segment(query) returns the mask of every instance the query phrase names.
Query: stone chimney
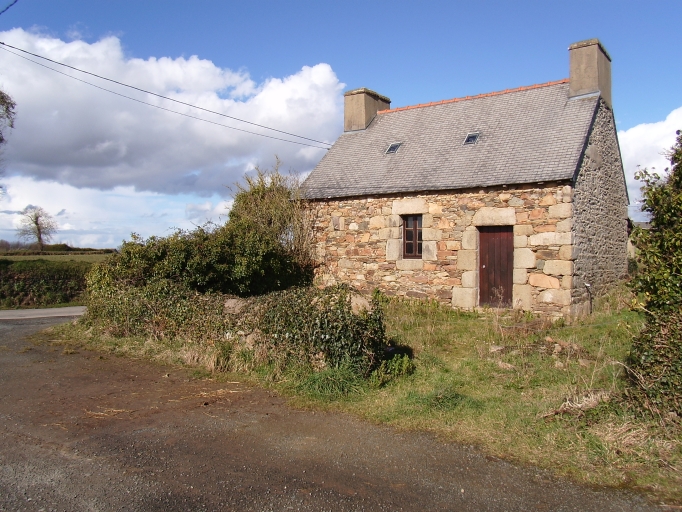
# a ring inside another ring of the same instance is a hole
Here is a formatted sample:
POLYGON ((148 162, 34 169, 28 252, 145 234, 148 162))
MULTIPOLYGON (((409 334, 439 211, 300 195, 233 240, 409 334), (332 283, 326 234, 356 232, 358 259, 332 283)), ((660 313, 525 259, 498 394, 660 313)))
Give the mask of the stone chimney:
POLYGON ((348 131, 361 130, 365 129, 376 115, 378 111, 390 108, 390 99, 366 88, 361 88, 346 92, 344 95, 344 131, 348 131))
POLYGON ((608 106, 612 107, 611 86, 611 59, 607 51, 597 38, 571 44, 569 48, 570 64, 569 83, 569 98, 586 94, 599 92, 608 106))

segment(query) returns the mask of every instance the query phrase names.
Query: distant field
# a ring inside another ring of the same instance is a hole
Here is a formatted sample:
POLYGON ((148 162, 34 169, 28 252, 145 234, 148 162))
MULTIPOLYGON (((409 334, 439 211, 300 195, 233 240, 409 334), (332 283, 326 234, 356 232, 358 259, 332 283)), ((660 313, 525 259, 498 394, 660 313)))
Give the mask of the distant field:
POLYGON ((76 261, 97 262, 102 261, 110 257, 112 254, 80 254, 72 255, 68 254, 58 255, 39 255, 17 256, 6 256, 0 253, 0 259, 6 259, 14 261, 31 260, 35 260, 42 259, 52 261, 76 261))

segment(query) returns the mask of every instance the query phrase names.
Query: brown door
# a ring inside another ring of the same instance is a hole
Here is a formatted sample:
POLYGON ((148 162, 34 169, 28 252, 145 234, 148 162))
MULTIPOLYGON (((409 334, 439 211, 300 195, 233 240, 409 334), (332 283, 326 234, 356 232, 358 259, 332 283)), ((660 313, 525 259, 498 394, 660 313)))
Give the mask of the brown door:
POLYGON ((502 307, 512 307, 513 266, 513 226, 489 226, 487 227, 479 227, 480 237, 480 265, 479 269, 480 283, 480 298, 479 302, 481 306, 502 307))

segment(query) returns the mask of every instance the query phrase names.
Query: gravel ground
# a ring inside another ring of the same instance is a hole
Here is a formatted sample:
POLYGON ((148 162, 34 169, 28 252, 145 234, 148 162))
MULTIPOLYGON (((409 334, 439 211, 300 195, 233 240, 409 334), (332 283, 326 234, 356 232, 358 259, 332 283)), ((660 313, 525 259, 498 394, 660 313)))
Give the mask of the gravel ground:
POLYGON ((400 432, 340 414, 295 410, 271 392, 241 384, 191 379, 186 371, 87 351, 65 355, 59 347, 33 345, 22 338, 65 318, 0 321, 0 511, 40 510, 79 511, 139 510, 144 511, 267 510, 414 510, 503 511, 524 510, 609 511, 660 510, 640 496, 622 491, 589 488, 554 478, 539 469, 521 468, 487 457, 474 449, 442 442, 426 434, 400 432))

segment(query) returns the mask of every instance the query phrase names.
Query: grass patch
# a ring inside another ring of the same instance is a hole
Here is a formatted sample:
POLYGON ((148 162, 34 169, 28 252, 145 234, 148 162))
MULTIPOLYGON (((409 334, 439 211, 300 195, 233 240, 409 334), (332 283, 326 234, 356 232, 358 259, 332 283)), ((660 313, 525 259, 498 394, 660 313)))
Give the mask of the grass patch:
POLYGON ((410 391, 399 401, 399 408, 402 413, 411 413, 416 415, 423 414, 429 415, 434 412, 447 412, 454 411, 461 407, 473 410, 481 410, 483 406, 481 402, 458 392, 454 386, 441 387, 427 392, 410 391))
POLYGON ((347 363, 343 363, 337 367, 327 368, 318 372, 306 371, 296 379, 297 383, 293 386, 295 391, 310 398, 326 402, 347 398, 352 395, 361 395, 365 390, 367 386, 358 369, 347 363))
POLYGON ((636 489, 657 501, 682 505, 682 441, 680 423, 673 418, 665 422, 643 417, 622 398, 626 387, 623 365, 634 337, 642 327, 644 318, 627 307, 630 295, 622 289, 596 301, 594 316, 570 323, 548 321, 518 312, 487 311, 482 314, 459 312, 432 302, 391 299, 384 304, 387 333, 403 351, 366 379, 352 365, 343 363, 315 371, 308 364, 290 368, 276 378, 272 376, 282 369, 255 363, 252 352, 222 353, 227 349, 165 339, 117 338, 91 334, 78 324, 49 329, 44 336, 54 340, 85 340, 87 345, 113 354, 147 358, 167 363, 189 365, 210 372, 221 371, 221 360, 241 361, 242 376, 295 397, 297 405, 346 411, 378 423, 391 425, 401 429, 431 431, 445 440, 477 446, 490 455, 519 463, 541 467, 583 483, 636 489))

